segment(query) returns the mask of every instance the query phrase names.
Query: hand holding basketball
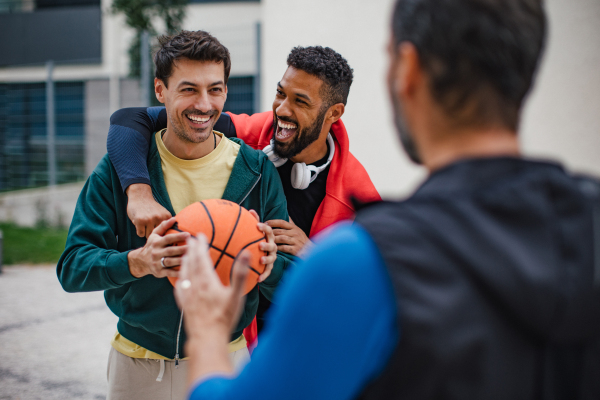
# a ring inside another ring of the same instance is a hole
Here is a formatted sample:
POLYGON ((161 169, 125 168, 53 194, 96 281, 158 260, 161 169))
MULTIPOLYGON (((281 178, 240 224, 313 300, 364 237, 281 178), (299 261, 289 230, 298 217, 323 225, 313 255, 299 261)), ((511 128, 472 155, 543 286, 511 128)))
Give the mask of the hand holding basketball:
MULTIPOLYGON (((271 274, 273 267, 274 262, 276 261, 277 255, 277 246, 275 243, 275 237, 272 228, 268 224, 259 222, 257 225, 258 229, 266 236, 267 242, 261 242, 259 245, 261 250, 266 252, 269 254, 260 258, 260 263, 265 265, 265 269, 258 279, 258 282, 263 282, 271 274)), ((257 221, 260 221, 260 218, 257 213, 253 210, 249 210, 250 214, 251 214, 255 217, 257 221)))
POLYGON ((183 242, 191 235, 186 232, 166 233, 175 222, 175 218, 170 218, 157 226, 149 237, 144 247, 129 252, 128 257, 128 261, 131 274, 135 277, 140 278, 146 275, 152 275, 158 278, 171 277, 178 277, 178 272, 171 268, 180 264, 181 256, 187 251, 187 246, 171 246, 175 243, 183 242))
POLYGON ((243 302, 246 278, 249 270, 250 255, 249 251, 242 251, 237 258, 232 267, 231 285, 225 286, 215 271, 209 252, 208 244, 204 235, 200 233, 197 238, 190 237, 187 241, 188 250, 182 261, 179 279, 175 286, 175 296, 179 307, 183 309, 186 314, 186 331, 190 339, 197 338, 203 334, 211 335, 217 331, 218 337, 222 337, 227 340, 238 322, 242 308, 243 302))

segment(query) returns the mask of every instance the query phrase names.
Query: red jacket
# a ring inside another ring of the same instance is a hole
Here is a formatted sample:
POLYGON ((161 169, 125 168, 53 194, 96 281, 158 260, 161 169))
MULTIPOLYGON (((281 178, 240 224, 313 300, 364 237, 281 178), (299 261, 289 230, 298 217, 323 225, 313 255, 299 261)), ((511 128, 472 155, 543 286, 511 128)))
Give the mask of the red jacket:
MULTIPOLYGON (((382 200, 363 166, 349 151, 349 139, 344 125, 341 119, 332 125, 331 130, 335 145, 335 153, 331 163, 326 185, 326 194, 314 218, 310 233, 311 237, 336 222, 354 217, 354 209, 350 200, 351 196, 363 202, 369 202, 382 200)), ((249 116, 245 114, 237 115, 229 113, 236 130, 236 135, 252 148, 261 150, 269 144, 273 135, 273 112, 269 111, 249 116)))

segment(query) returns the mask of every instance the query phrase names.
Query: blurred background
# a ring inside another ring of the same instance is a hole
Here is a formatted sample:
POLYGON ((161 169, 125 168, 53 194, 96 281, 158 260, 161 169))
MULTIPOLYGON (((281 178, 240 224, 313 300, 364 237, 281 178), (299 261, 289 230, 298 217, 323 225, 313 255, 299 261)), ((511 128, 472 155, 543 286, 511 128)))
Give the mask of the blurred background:
MULTIPOLYGON (((408 195, 424 177, 424 172, 408 162, 396 142, 385 83, 386 56, 385 49, 389 32, 388 23, 392 0, 303 0, 222 1, 214 0, 14 0, 0 0, 0 55, 0 220, 31 226, 41 223, 67 226, 80 186, 106 151, 105 143, 110 113, 121 107, 157 104, 153 94, 151 50, 156 43, 156 35, 183 29, 210 31, 228 47, 232 55, 232 66, 226 110, 242 114, 270 110, 276 84, 286 69, 286 56, 294 45, 321 45, 331 47, 346 57, 356 74, 344 120, 350 136, 351 150, 365 166, 379 191, 387 198, 408 195), (48 187, 52 188, 33 191, 23 189, 48 187)), ((520 134, 524 150, 531 156, 560 160, 573 170, 600 174, 600 67, 600 0, 548 0, 546 4, 549 17, 549 40, 536 85, 526 106, 520 134)))
MULTIPOLYGON (((96 364, 74 369, 68 382, 29 377, 32 370, 53 371, 51 361, 64 364, 72 362, 55 342, 41 347, 57 350, 44 358, 44 369, 22 355, 39 337, 35 336, 57 305, 49 303, 39 308, 32 297, 21 296, 30 285, 27 281, 48 282, 54 291, 37 299, 62 297, 52 266, 64 248, 66 233, 82 184, 105 153, 110 113, 122 107, 156 105, 152 85, 151 51, 157 36, 180 29, 209 31, 228 47, 233 58, 226 111, 249 113, 270 110, 277 83, 286 69, 286 57, 293 46, 326 45, 341 53, 354 69, 355 77, 343 120, 349 132, 351 152, 363 163, 380 193, 387 198, 407 197, 424 178, 426 172, 408 162, 396 140, 385 80, 391 0, 0 0, 0 192, 0 272, 5 265, 0 281, 0 357, 11 367, 0 367, 0 398, 36 398, 54 391, 56 398, 103 398, 104 347, 96 364), (42 263, 50 266, 33 269, 21 265, 42 263), (22 392, 27 385, 37 387, 37 392, 22 392), (30 314, 35 308, 43 316, 30 314)), ((570 170, 600 175, 600 0, 546 0, 550 33, 537 81, 525 107, 519 135, 527 156, 558 160, 570 170)), ((107 337, 111 336, 95 324, 111 321, 109 331, 115 328, 100 296, 61 318, 76 318, 70 325, 63 319, 59 326, 84 326, 107 337)), ((63 298, 70 308, 75 297, 63 298)))

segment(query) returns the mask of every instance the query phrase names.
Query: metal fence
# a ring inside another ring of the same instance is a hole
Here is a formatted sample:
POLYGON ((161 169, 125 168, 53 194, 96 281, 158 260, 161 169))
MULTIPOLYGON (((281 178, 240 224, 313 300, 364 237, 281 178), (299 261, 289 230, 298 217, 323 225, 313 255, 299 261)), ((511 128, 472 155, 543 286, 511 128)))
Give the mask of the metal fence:
MULTIPOLYGON (((46 96, 46 83, 10 83, 0 85, 0 191, 46 186, 49 182, 48 163, 48 152, 46 96)), ((56 82, 54 91, 55 95, 55 133, 56 183, 67 183, 85 179, 84 82, 56 82)))

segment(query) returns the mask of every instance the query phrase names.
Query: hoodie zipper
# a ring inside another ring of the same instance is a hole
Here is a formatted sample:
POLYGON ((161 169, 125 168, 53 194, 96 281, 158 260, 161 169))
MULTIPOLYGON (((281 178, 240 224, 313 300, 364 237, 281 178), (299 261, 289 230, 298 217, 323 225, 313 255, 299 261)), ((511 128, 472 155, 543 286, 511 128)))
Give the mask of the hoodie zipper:
POLYGON ((243 203, 256 186, 260 180, 262 176, 260 173, 258 177, 252 186, 242 199, 237 203, 239 204, 243 203))
POLYGON ((176 342, 176 347, 175 364, 175 368, 178 368, 179 362, 179 347, 180 335, 182 326, 183 316, 183 310, 181 313, 178 330, 176 342))
MULTIPOLYGON (((179 362, 179 347, 180 337, 183 319, 183 310, 181 313, 176 341, 175 367, 178 368, 179 362)), ((244 196, 238 203, 239 204, 243 203, 244 201, 254 189, 260 180, 262 176, 260 173, 258 177, 252 186, 244 196)))

